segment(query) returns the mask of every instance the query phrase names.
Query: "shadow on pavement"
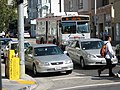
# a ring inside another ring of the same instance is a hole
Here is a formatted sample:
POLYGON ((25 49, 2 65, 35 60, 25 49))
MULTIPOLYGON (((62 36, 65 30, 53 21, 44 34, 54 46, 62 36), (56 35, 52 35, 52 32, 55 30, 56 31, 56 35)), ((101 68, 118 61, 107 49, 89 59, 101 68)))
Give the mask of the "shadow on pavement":
POLYGON ((83 69, 81 68, 80 64, 73 62, 74 64, 74 69, 76 70, 94 70, 100 68, 100 66, 87 66, 83 69))
POLYGON ((39 73, 36 75, 33 74, 31 70, 27 70, 26 73, 27 74, 31 76, 32 77, 52 77, 56 76, 69 75, 64 72, 57 72, 45 73, 39 73))

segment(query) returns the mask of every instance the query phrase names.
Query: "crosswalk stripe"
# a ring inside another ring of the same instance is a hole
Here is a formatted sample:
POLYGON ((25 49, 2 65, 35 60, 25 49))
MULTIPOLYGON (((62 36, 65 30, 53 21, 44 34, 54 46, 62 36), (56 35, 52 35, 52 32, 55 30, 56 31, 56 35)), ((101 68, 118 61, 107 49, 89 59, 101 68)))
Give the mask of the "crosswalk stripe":
POLYGON ((74 79, 83 78, 87 78, 85 77, 69 77, 65 78, 61 78, 51 79, 54 81, 65 80, 70 79, 74 79))

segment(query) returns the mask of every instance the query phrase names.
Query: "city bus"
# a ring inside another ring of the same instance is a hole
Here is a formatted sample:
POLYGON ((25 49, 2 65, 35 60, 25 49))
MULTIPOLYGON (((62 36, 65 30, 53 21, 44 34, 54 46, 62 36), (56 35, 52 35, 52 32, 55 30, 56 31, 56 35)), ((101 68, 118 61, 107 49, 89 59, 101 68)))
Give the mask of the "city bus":
POLYGON ((50 16, 43 18, 39 18, 35 21, 37 22, 36 29, 36 43, 40 44, 45 43, 51 43, 59 45, 63 47, 66 45, 68 40, 78 39, 83 38, 90 38, 90 19, 89 15, 66 15, 62 16, 50 16))

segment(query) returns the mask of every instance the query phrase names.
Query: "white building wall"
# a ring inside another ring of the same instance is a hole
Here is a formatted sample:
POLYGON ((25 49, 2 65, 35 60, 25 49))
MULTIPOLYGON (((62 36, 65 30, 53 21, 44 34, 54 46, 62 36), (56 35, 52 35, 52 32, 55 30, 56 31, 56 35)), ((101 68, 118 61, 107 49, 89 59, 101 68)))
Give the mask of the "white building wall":
POLYGON ((64 0, 61 0, 61 4, 62 2, 61 7, 61 12, 64 12, 64 0))
MULTIPOLYGON (((49 15, 51 11, 51 13, 55 13, 55 14, 60 12, 60 9, 59 0, 51 0, 51 4, 49 1, 50 0, 28 0, 28 5, 29 3, 28 7, 29 5, 29 17, 28 15, 29 19, 30 20, 34 21, 34 19, 42 17, 45 17, 48 13, 49 15), (48 6, 47 7, 47 8, 44 7, 48 6)), ((37 35, 35 34, 36 30, 35 31, 36 27, 35 29, 36 24, 32 24, 31 22, 31 32, 32 36, 33 36, 37 35)), ((64 0, 61 0, 61 12, 64 12, 64 0)))
POLYGON ((59 8, 59 0, 53 0, 55 1, 51 0, 51 13, 58 13, 60 9, 59 8))

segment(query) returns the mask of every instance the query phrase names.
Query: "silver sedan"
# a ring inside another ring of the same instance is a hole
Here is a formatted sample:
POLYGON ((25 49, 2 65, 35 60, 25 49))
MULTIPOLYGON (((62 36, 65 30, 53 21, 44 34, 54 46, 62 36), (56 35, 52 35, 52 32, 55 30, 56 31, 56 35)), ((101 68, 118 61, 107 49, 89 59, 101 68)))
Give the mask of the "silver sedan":
POLYGON ((36 45, 31 45, 25 52, 25 65, 27 69, 33 70, 34 75, 35 74, 39 73, 54 72, 61 72, 65 71, 68 74, 72 73, 73 67, 73 63, 71 59, 65 54, 63 52, 59 47, 53 44, 34 44, 36 45))
MULTIPOLYGON (((80 64, 82 68, 84 68, 89 65, 89 66, 98 65, 105 65, 106 63, 106 62, 105 58, 102 58, 100 54, 100 50, 103 44, 103 41, 99 39, 95 38, 89 38, 91 39, 86 39, 74 40, 74 41, 70 43, 70 45, 66 47, 67 53, 71 58, 72 60, 80 64)), ((114 67, 118 62, 118 60, 115 55, 113 59, 112 57, 112 63, 114 67)))

